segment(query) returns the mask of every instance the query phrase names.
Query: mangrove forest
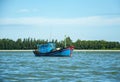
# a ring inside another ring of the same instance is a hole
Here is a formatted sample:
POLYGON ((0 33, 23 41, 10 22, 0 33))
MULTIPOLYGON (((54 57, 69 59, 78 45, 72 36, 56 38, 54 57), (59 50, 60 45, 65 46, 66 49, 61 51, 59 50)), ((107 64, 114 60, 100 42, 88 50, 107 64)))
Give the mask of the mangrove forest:
MULTIPOLYGON (((66 45, 68 46, 72 45, 76 48, 74 49, 104 49, 102 50, 109 49, 115 49, 113 50, 118 49, 120 49, 120 42, 109 41, 101 40, 81 40, 79 39, 74 42, 72 41, 70 37, 66 37, 65 40, 60 41, 52 39, 54 40, 50 41, 56 43, 56 47, 60 47, 60 48, 64 47, 65 42, 66 40, 66 45)), ((10 50, 19 49, 23 50, 30 49, 35 49, 38 47, 35 45, 39 44, 43 44, 49 42, 48 40, 35 39, 31 38, 20 39, 20 38, 16 40, 9 39, 7 38, 2 38, 4 39, 0 39, 0 50, 10 50)))

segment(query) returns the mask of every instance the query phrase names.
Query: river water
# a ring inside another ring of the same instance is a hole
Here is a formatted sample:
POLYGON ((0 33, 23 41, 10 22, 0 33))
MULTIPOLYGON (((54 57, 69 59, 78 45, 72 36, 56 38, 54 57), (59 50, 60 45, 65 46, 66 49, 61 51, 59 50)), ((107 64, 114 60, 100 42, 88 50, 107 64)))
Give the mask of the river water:
POLYGON ((120 52, 87 52, 83 51, 85 52, 73 52, 73 56, 71 57, 35 57, 33 53, 31 52, 0 52, 0 82, 120 82, 120 52))

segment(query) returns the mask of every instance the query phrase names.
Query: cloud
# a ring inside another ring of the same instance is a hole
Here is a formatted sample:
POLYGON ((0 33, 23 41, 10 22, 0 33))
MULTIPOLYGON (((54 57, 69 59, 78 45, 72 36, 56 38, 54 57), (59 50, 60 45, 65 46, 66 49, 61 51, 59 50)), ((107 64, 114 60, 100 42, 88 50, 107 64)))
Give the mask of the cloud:
POLYGON ((0 19, 0 24, 4 25, 8 24, 6 25, 10 24, 14 24, 17 25, 15 24, 32 25, 73 25, 88 26, 94 26, 109 25, 120 25, 120 17, 108 17, 96 16, 92 16, 90 17, 75 18, 48 18, 34 17, 28 17, 14 18, 6 18, 0 19))
POLYGON ((27 13, 31 11, 28 9, 21 9, 16 12, 21 13, 27 13))
POLYGON ((34 12, 38 12, 38 9, 34 8, 35 9, 21 9, 16 12, 18 13, 29 13, 34 12))

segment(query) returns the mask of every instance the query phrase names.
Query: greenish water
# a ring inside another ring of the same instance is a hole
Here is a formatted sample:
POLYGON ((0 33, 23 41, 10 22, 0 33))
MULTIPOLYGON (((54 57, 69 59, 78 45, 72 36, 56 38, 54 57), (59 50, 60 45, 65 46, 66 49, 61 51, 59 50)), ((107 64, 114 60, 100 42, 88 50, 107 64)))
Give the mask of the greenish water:
POLYGON ((0 82, 120 82, 120 52, 73 52, 73 56, 71 57, 35 57, 33 53, 31 52, 0 52, 0 82))

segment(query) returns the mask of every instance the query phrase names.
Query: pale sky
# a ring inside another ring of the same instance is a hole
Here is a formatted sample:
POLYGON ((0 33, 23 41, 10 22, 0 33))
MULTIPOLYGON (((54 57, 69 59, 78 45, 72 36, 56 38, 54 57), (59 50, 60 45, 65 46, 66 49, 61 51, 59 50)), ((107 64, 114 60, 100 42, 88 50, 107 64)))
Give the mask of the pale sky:
POLYGON ((76 41, 77 39, 86 40, 100 40, 115 41, 119 41, 120 43, 120 0, 0 0, 0 39, 5 38, 13 39, 15 40, 19 38, 27 38, 29 37, 39 39, 48 39, 52 38, 53 39, 62 40, 64 39, 64 35, 69 36, 70 36, 73 41, 76 41))

